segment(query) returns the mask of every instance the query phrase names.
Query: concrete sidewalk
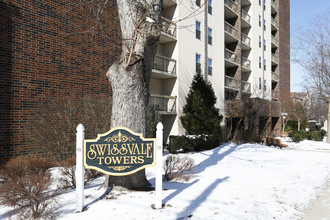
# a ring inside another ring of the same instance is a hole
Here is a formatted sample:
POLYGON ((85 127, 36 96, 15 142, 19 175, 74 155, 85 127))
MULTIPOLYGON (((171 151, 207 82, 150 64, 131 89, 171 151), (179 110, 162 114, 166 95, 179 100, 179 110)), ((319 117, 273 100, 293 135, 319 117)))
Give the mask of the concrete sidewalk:
POLYGON ((304 220, 330 220, 330 180, 329 180, 325 188, 317 194, 317 199, 311 201, 309 205, 305 208, 303 217, 301 218, 304 220))

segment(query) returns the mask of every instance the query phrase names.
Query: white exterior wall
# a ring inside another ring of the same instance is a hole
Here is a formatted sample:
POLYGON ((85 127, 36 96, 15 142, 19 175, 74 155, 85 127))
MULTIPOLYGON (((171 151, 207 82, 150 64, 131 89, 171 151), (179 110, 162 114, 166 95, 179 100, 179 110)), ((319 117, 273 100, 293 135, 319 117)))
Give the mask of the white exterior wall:
MULTIPOLYGON (((198 9, 195 0, 190 1, 186 0, 180 1, 176 0, 176 5, 166 10, 163 16, 177 23, 176 40, 170 43, 160 44, 157 50, 157 54, 176 60, 176 78, 164 79, 151 79, 150 94, 160 94, 170 96, 176 96, 176 115, 163 115, 164 132, 170 135, 184 134, 185 132, 179 119, 182 114, 182 109, 186 102, 186 97, 196 71, 195 57, 197 53, 201 55, 201 65, 202 75, 204 75, 204 64, 205 60, 204 47, 205 36, 204 19, 204 8, 198 9), (199 21, 201 25, 201 39, 196 39, 196 21, 199 21)), ((271 100, 272 71, 271 52, 271 0, 266 0, 266 11, 263 7, 263 0, 261 0, 261 7, 258 0, 250 0, 251 5, 247 6, 243 8, 249 15, 251 19, 250 23, 251 27, 241 31, 251 39, 250 45, 252 50, 242 50, 242 55, 251 61, 251 73, 242 73, 242 80, 251 83, 251 98, 257 97, 271 100), (266 70, 262 67, 266 58, 266 70), (261 27, 259 27, 259 14, 261 17, 261 27), (264 51, 264 38, 266 41, 266 51, 264 51), (259 68, 259 55, 261 58, 261 68, 259 68), (266 31, 263 27, 265 18, 266 22, 266 31), (261 36, 261 47, 259 47, 259 36, 261 36), (259 89, 259 78, 261 78, 261 89, 259 89), (264 91, 264 80, 266 80, 266 91, 264 91)), ((225 116, 225 87, 224 83, 225 75, 225 62, 224 53, 225 49, 224 16, 225 5, 224 1, 212 0, 212 15, 208 14, 208 27, 212 29, 212 45, 208 45, 208 58, 212 58, 212 75, 208 75, 208 79, 214 89, 217 100, 216 107, 220 109, 220 113, 225 116)), ((240 15, 238 19, 242 19, 240 15)), ((202 5, 204 0, 201 0, 202 5)))
MULTIPOLYGON (((197 10, 196 15, 182 21, 178 25, 178 39, 177 43, 178 53, 178 60, 177 64, 178 68, 178 111, 178 119, 182 114, 182 109, 186 102, 185 99, 188 93, 194 76, 196 71, 195 59, 196 53, 201 55, 201 65, 202 75, 204 75, 204 61, 205 57, 204 50, 204 35, 205 31, 204 18, 204 8, 198 9, 198 8, 193 1, 184 1, 178 5, 178 13, 181 17, 185 17, 191 15, 192 11, 197 10), (196 38, 195 24, 197 20, 201 23, 201 39, 196 38)), ((213 1, 212 7, 213 12, 212 15, 208 14, 208 27, 212 29, 212 45, 208 45, 208 58, 212 58, 212 76, 208 76, 209 81, 211 83, 216 95, 217 99, 216 107, 220 109, 222 114, 224 114, 224 36, 224 15, 223 17, 224 6, 223 2, 217 1, 213 1)), ((183 134, 185 132, 180 122, 179 121, 178 133, 183 134)))
POLYGON ((270 100, 271 98, 271 9, 270 0, 266 0, 266 10, 263 9, 263 0, 261 7, 257 1, 253 1, 250 8, 251 22, 250 39, 251 37, 251 70, 252 70, 250 78, 251 80, 251 86, 252 98, 264 98, 270 100), (264 18, 266 21, 266 29, 265 32, 263 28, 264 22, 264 18), (261 28, 259 25, 259 14, 261 17, 261 28), (259 47, 259 36, 261 36, 261 47, 259 47), (266 51, 264 51, 264 40, 266 40, 266 51), (259 57, 261 57, 261 68, 259 68, 259 57), (264 59, 266 59, 266 70, 264 70, 264 59), (259 89, 259 78, 261 78, 261 89, 259 89), (266 91, 264 91, 264 80, 266 80, 266 91))

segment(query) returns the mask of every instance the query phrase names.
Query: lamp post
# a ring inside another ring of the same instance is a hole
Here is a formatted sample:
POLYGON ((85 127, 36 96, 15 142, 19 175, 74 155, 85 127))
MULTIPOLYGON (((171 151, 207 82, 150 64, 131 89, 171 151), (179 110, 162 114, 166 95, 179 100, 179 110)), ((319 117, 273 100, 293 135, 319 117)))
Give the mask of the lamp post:
POLYGON ((284 112, 285 113, 281 113, 281 114, 283 118, 283 133, 285 130, 285 121, 286 117, 288 114, 284 112))

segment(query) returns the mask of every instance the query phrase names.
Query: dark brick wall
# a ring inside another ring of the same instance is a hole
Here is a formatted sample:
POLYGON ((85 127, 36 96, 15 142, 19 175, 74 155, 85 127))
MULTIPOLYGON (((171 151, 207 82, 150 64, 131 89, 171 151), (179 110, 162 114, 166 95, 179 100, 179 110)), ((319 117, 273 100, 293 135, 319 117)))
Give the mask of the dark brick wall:
POLYGON ((102 26, 108 37, 101 31, 101 26, 96 24, 89 4, 79 5, 81 1, 31 0, 0 0, 0 127, 0 164, 4 163, 13 156, 28 155, 31 150, 27 145, 25 136, 27 123, 36 108, 45 101, 56 97, 75 96, 79 98, 85 95, 96 94, 111 95, 111 87, 105 75, 106 71, 117 58, 120 52, 119 27, 119 21, 115 1, 109 3, 103 14, 104 22, 102 26))
MULTIPOLYGON (((279 23, 279 82, 280 80, 279 87, 279 101, 284 105, 289 102, 290 98, 290 0, 279 0, 278 3, 279 9, 278 13, 279 23)), ((284 111, 283 106, 282 107, 282 111, 284 111)))

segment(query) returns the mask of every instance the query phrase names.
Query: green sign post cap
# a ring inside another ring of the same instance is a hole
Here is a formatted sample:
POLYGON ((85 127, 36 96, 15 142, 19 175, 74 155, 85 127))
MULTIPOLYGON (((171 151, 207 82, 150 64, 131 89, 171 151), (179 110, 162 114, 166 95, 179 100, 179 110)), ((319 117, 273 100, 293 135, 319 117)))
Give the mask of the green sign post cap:
POLYGON ((88 169, 94 169, 109 175, 122 176, 132 174, 144 168, 154 166, 156 159, 156 139, 150 138, 143 138, 142 134, 136 133, 125 127, 117 127, 103 134, 98 134, 97 139, 88 139, 84 140, 84 166, 88 169))

